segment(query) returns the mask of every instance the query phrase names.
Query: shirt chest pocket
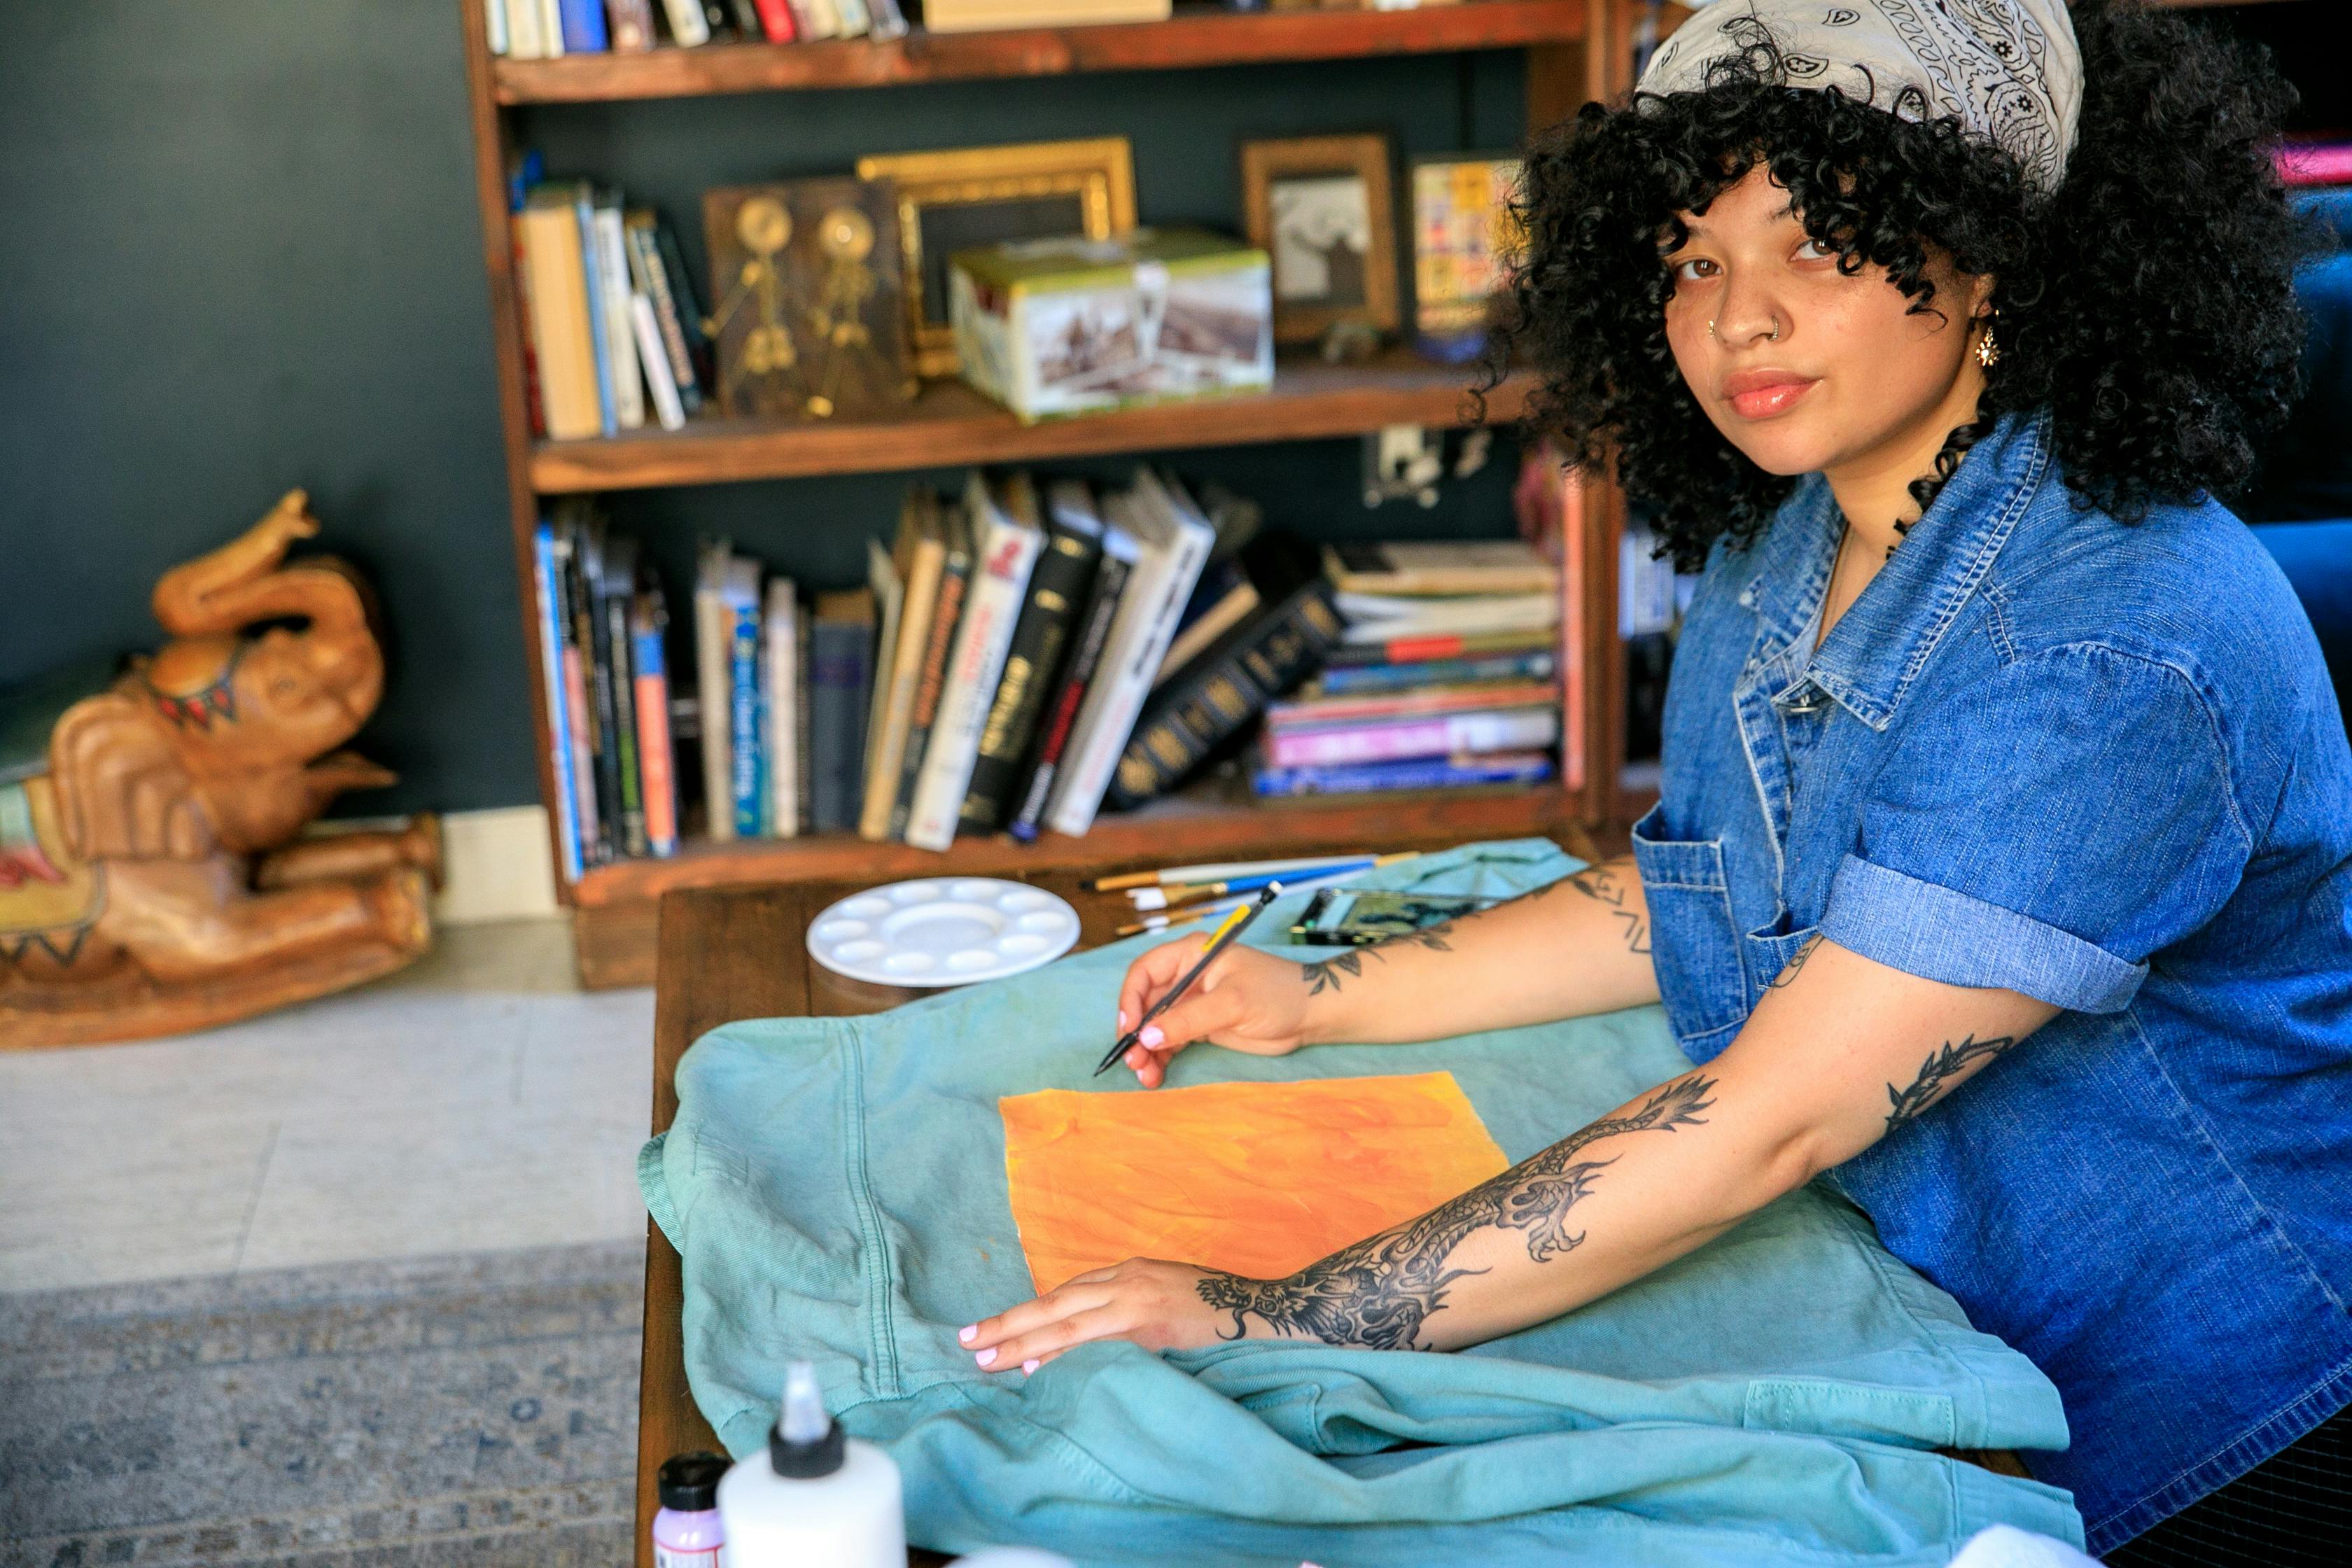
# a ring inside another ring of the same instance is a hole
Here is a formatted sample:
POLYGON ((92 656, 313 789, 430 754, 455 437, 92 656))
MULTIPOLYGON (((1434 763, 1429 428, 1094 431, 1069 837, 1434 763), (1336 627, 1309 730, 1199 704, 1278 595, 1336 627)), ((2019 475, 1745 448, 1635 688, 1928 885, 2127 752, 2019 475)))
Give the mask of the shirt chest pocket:
POLYGON ((1738 934, 1732 910, 1721 840, 1677 840, 1661 837, 1665 828, 1661 807, 1654 807, 1633 827, 1631 840, 1649 912, 1652 955, 1667 1017, 1687 1053, 1696 1061, 1706 1061, 1727 1044, 1750 1007, 1738 934))

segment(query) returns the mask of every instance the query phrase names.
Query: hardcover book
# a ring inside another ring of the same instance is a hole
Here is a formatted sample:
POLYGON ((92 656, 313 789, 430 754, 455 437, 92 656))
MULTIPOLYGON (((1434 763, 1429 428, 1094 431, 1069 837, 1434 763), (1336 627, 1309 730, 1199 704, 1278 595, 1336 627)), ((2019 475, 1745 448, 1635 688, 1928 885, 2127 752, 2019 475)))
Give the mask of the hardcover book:
POLYGON ((734 837, 730 713, 732 611, 729 602, 731 546, 724 540, 704 542, 700 549, 694 597, 698 741, 701 753, 707 835, 716 842, 734 837))
POLYGON ((811 626, 807 663, 809 752, 805 765, 810 789, 809 827, 812 832, 840 832, 856 826, 862 783, 866 726, 872 686, 877 605, 870 588, 825 593, 817 596, 811 626))
POLYGON ((972 832, 992 832, 1004 826, 1013 802, 1010 796, 1024 761, 1031 755, 1040 720, 1066 659, 1074 628, 1099 561, 1103 526, 1083 480, 1055 482, 1048 493, 1045 537, 1006 657, 1003 674, 982 732, 979 752, 961 815, 961 826, 972 832))
POLYGON ((643 574, 630 616, 638 757, 642 773, 646 838, 648 851, 658 858, 673 857, 678 849, 678 802, 669 716, 670 696, 664 644, 668 618, 661 589, 649 572, 643 574))
POLYGON ((877 732, 868 761, 858 826, 860 837, 877 843, 889 839, 900 792, 908 739, 947 554, 946 531, 934 493, 927 486, 910 486, 904 503, 891 563, 903 588, 894 632, 885 639, 888 646, 887 663, 879 667, 877 732))
POLYGON ((1342 628, 1314 548, 1290 536, 1272 532, 1254 541, 1245 553, 1245 566, 1264 606, 1181 668, 1147 704, 1118 762, 1107 801, 1114 809, 1129 807, 1171 790, 1234 740, 1275 699, 1295 689, 1318 669, 1323 650, 1339 640, 1342 628))
POLYGON ((948 664, 971 572, 973 542, 965 510, 942 504, 939 508, 945 551, 929 625, 922 638, 922 654, 904 745, 899 783, 892 810, 889 837, 903 840, 946 681, 948 664))
POLYGON ((1284 768, 1260 765, 1252 773, 1253 789, 1261 796, 1386 792, 1535 784, 1549 779, 1556 770, 1550 755, 1538 750, 1383 763, 1284 768))
POLYGON ((1133 538, 1118 527, 1104 526, 1101 550, 1084 610, 1077 618, 1070 652, 1040 721, 1034 753, 1016 796, 1009 830, 1022 843, 1035 840, 1077 715, 1096 677, 1139 552, 1133 538))
POLYGON ((1300 731, 1266 731, 1262 747, 1267 764, 1279 767, 1352 763, 1526 749, 1551 745, 1559 737, 1559 710, 1554 706, 1459 713, 1300 731))
POLYGON ((555 778, 556 837, 562 853, 562 874, 567 883, 578 881, 583 868, 574 790, 570 728, 563 693, 563 643, 558 627, 554 531, 550 522, 541 521, 534 535, 534 569, 541 669, 548 716, 551 770, 555 778))
POLYGON ((1434 595, 1557 592, 1558 571, 1526 542, 1513 541, 1358 542, 1325 545, 1325 570, 1337 589, 1342 592, 1400 595, 1434 595))
POLYGON ((800 832, 801 769, 805 757, 800 735, 801 631, 795 584, 790 578, 775 577, 768 581, 761 634, 763 658, 761 685, 764 716, 762 727, 766 777, 764 817, 765 832, 775 837, 795 837, 800 832))
POLYGON ((621 812, 617 849, 635 858, 647 853, 633 662, 634 637, 630 621, 637 578, 637 542, 625 536, 610 536, 604 541, 595 591, 611 697, 611 732, 621 812))
POLYGON ((1043 541, 1034 493, 1024 475, 992 487, 976 470, 968 477, 964 501, 974 543, 971 582, 953 647, 947 683, 941 697, 906 831, 908 844, 944 851, 953 840, 984 730, 1030 577, 1043 541))
POLYGON ((547 436, 557 440, 597 436, 602 428, 585 262, 572 187, 541 184, 529 194, 518 226, 527 279, 523 287, 530 300, 529 319, 547 436))

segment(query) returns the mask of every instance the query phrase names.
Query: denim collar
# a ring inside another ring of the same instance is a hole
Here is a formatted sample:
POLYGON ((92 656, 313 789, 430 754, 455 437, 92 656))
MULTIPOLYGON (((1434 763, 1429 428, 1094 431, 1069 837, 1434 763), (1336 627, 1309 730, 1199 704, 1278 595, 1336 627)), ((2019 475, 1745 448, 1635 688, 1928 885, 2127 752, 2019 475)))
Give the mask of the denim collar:
MULTIPOLYGON (((1887 728, 1910 686, 1995 560, 2043 480, 2049 463, 2050 416, 2042 411, 2001 416, 1991 435, 1973 448, 1923 517, 1806 662, 1790 670, 1791 679, 1776 700, 1810 683, 1876 731, 1887 728)), ((1759 543, 1757 568, 1738 599, 1757 611, 1760 628, 1753 659, 1763 666, 1782 660, 1811 632, 1821 611, 1843 523, 1826 479, 1814 473, 1801 481, 1759 543)))

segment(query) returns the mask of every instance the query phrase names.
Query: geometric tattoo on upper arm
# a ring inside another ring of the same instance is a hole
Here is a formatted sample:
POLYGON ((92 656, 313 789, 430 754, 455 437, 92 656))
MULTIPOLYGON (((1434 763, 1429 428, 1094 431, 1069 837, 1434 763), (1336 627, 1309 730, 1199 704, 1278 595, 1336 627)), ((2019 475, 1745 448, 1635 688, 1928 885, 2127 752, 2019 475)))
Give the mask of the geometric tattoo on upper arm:
POLYGON ((1920 1116, 1953 1087, 1951 1079, 1979 1064, 1998 1057, 2016 1043, 2011 1036, 1979 1040, 1971 1035, 1956 1043, 1948 1041, 1926 1058, 1917 1076, 1908 1087, 1899 1089, 1891 1081, 1886 1086, 1892 1108, 1885 1120, 1888 1133, 1920 1116))
POLYGON ((1714 1079, 1693 1073, 1662 1087, 1633 1112, 1599 1121, 1418 1218, 1356 1243, 1280 1280, 1261 1280, 1213 1270, 1197 1282, 1196 1292, 1211 1307, 1233 1315, 1228 1340, 1244 1337, 1247 1317, 1255 1315, 1279 1334, 1312 1336, 1329 1343, 1382 1349, 1420 1349, 1422 1329, 1459 1278, 1486 1271, 1447 1268, 1447 1260, 1466 1238, 1484 1228, 1523 1232, 1529 1258, 1540 1264, 1580 1247, 1586 1236, 1568 1229, 1568 1216, 1614 1158, 1582 1162, 1579 1152, 1598 1140, 1623 1133, 1704 1124, 1714 1079))

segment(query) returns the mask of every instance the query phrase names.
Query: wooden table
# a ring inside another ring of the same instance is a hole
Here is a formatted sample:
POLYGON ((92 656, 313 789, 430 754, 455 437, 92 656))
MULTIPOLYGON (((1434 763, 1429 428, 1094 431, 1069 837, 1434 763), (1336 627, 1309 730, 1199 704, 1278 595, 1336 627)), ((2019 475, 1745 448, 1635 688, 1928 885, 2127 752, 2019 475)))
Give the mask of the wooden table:
MULTIPOLYGON (((653 1131, 665 1131, 677 1113, 676 1067, 687 1048, 705 1032, 735 1020, 782 1016, 841 1016, 879 1012, 929 993, 849 981, 810 962, 803 939, 814 914, 864 883, 814 882, 774 887, 677 890, 665 895, 660 903, 653 1071, 653 1131)), ((681 1265, 667 1237, 648 1222, 638 1448, 636 1558, 638 1568, 651 1568, 650 1521, 659 1506, 656 1479, 661 1463, 674 1454, 698 1449, 724 1451, 690 1396, 683 1363, 681 1265)), ((1116 925, 1135 918, 1125 898, 1081 892, 1079 873, 1065 871, 1019 877, 1070 900, 1081 913, 1081 949, 1112 941, 1116 925)), ((944 1563, 945 1557, 918 1550, 908 1554, 914 1563, 944 1563)))

